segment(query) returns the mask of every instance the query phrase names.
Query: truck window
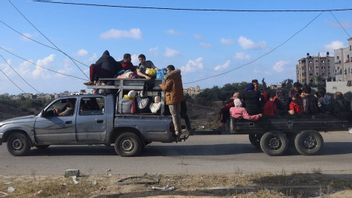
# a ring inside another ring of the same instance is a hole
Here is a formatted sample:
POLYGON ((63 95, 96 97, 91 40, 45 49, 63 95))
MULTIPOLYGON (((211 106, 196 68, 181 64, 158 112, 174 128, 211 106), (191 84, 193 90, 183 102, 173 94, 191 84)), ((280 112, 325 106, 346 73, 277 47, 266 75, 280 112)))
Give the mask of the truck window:
POLYGON ((74 115, 76 100, 75 98, 70 98, 66 99, 63 99, 59 100, 54 103, 46 110, 47 114, 47 115, 54 116, 72 116, 74 115))
POLYGON ((104 98, 102 97, 85 97, 81 99, 80 104, 80 110, 79 115, 103 115, 104 113, 104 106, 105 108, 104 102, 104 98))

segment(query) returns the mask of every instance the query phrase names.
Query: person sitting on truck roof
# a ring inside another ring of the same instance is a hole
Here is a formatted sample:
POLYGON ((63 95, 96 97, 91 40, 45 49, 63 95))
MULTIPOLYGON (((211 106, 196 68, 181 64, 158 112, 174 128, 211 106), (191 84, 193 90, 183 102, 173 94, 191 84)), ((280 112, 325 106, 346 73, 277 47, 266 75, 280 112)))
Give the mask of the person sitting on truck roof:
POLYGON ((133 65, 131 61, 131 54, 127 53, 126 52, 123 56, 123 58, 120 62, 119 60, 120 66, 121 64, 120 70, 117 71, 117 79, 132 79, 137 77, 136 71, 136 67, 134 66, 133 65))
POLYGON ((144 54, 140 54, 138 57, 139 61, 140 61, 139 65, 136 70, 138 76, 142 78, 149 79, 150 79, 154 76, 151 76, 146 73, 147 69, 154 69, 156 68, 153 63, 152 61, 148 60, 146 60, 146 58, 144 54))
POLYGON ((101 57, 96 61, 96 63, 91 65, 90 68, 90 81, 89 81, 83 84, 88 85, 94 85, 96 81, 100 78, 114 78, 118 70, 120 70, 120 65, 110 54, 108 50, 105 50, 101 57))
POLYGON ((259 120, 262 116, 261 112, 260 114, 251 115, 247 112, 245 108, 242 107, 242 103, 240 99, 236 98, 238 99, 234 99, 234 107, 231 107, 230 110, 230 114, 233 118, 238 119, 242 118, 248 120, 255 121, 259 120))
POLYGON ((298 82, 296 82, 293 84, 293 88, 290 90, 289 94, 289 98, 291 98, 295 96, 297 95, 295 94, 299 94, 299 96, 302 92, 302 84, 298 82))
POLYGON ((289 115, 296 115, 302 113, 302 108, 300 102, 299 103, 300 97, 298 93, 296 93, 296 95, 291 97, 291 101, 289 105, 289 112, 288 110, 289 115))
POLYGON ((342 93, 343 92, 336 92, 334 96, 333 105, 333 112, 336 113, 348 112, 350 109, 348 101, 346 100, 345 99, 342 93))

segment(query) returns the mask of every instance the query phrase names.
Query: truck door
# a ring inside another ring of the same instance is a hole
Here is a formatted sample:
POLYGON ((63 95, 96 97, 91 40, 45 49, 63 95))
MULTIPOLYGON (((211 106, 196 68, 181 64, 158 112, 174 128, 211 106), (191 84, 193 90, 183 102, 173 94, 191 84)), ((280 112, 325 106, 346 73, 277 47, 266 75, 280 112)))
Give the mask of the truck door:
POLYGON ((76 102, 76 98, 66 98, 64 99, 60 99, 54 102, 47 108, 42 112, 41 116, 36 119, 34 127, 36 139, 38 143, 45 144, 68 144, 76 142, 75 129, 75 122, 76 102))
POLYGON ((77 136, 78 142, 83 143, 103 143, 105 136, 107 128, 107 119, 106 114, 104 110, 105 108, 105 104, 104 97, 100 96, 89 96, 80 98, 80 103, 79 112, 77 116, 76 123, 77 136))

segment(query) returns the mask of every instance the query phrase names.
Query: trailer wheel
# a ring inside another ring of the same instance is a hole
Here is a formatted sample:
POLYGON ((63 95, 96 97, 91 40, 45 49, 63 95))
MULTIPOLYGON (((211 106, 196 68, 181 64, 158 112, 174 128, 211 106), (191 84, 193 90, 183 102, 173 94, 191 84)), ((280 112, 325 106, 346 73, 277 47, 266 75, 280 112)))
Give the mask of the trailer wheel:
POLYGON ((139 154, 142 150, 143 146, 142 142, 139 137, 135 133, 131 132, 125 132, 120 135, 117 138, 115 142, 114 149, 115 147, 115 152, 121 156, 126 157, 135 156, 139 154))
POLYGON ((260 139, 261 141, 262 134, 254 133, 250 134, 249 135, 249 139, 250 143, 258 149, 261 149, 260 144, 260 139))
POLYGON ((9 135, 7 142, 7 146, 8 150, 12 155, 17 156, 22 156, 27 154, 31 147, 31 145, 30 141, 26 135, 22 133, 16 132, 14 133, 9 135))
POLYGON ((271 156, 276 156, 281 155, 285 153, 288 147, 288 140, 286 136, 287 135, 283 133, 273 132, 267 132, 265 133, 264 133, 260 141, 260 145, 263 152, 271 156))
POLYGON ((294 141, 296 149, 300 154, 305 155, 313 155, 319 152, 321 149, 324 143, 323 139, 319 132, 315 131, 302 131, 295 137, 295 141, 294 141))

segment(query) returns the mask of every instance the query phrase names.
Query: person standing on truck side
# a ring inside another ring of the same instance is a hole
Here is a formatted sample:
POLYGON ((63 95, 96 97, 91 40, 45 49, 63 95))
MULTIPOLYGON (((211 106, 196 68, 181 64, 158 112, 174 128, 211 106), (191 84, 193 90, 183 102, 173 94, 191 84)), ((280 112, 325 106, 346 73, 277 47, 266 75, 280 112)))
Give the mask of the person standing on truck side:
POLYGON ((187 113, 187 106, 186 99, 184 99, 183 101, 182 99, 181 106, 181 113, 180 111, 181 118, 185 120, 186 127, 189 132, 193 131, 192 130, 191 123, 189 117, 187 113))
POLYGON ((94 85, 96 80, 97 81, 100 78, 114 78, 117 72, 120 68, 121 66, 110 54, 108 50, 105 50, 101 57, 96 61, 96 63, 91 65, 90 68, 90 81, 83 84, 88 85, 94 85))
POLYGON ((181 72, 179 69, 175 71, 175 67, 172 65, 168 65, 167 68, 167 73, 165 77, 165 80, 160 84, 160 88, 165 92, 165 102, 169 107, 170 113, 171 113, 175 131, 175 135, 178 136, 181 134, 181 114, 180 116, 181 110, 181 103, 184 99, 181 72))
POLYGON ((138 68, 136 70, 138 76, 149 80, 150 78, 151 80, 151 76, 148 76, 146 73, 147 68, 151 68, 154 69, 156 68, 153 63, 152 61, 148 60, 146 60, 146 58, 144 54, 140 54, 138 57, 138 58, 140 62, 138 68))
POLYGON ((247 111, 250 115, 253 115, 258 114, 262 112, 262 100, 261 95, 259 90, 256 91, 254 86, 253 83, 249 83, 246 88, 243 94, 241 94, 243 100, 247 111))

